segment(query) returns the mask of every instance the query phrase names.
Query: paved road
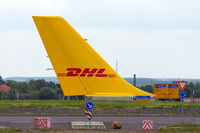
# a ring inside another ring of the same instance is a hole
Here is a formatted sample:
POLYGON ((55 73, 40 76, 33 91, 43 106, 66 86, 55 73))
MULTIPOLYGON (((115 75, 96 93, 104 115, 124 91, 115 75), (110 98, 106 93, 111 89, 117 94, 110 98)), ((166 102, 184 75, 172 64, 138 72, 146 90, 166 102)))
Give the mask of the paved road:
MULTIPOLYGON (((142 121, 145 120, 153 120, 153 128, 156 129, 157 129, 162 126, 169 125, 177 123, 179 123, 183 120, 182 119, 181 117, 144 117, 126 116, 100 116, 96 117, 93 117, 93 121, 103 121, 107 129, 111 129, 112 127, 112 122, 114 121, 118 121, 122 123, 122 129, 127 130, 141 130, 142 128, 142 121)), ((0 116, 0 127, 3 126, 16 128, 27 129, 34 129, 34 127, 33 125, 35 116, 0 116)), ((71 121, 87 121, 86 117, 82 116, 51 116, 51 124, 53 129, 72 129, 71 126, 71 121)), ((184 117, 184 121, 187 122, 191 122, 190 117, 184 117)), ((195 122, 198 123, 200 122, 200 117, 195 117, 195 122)))

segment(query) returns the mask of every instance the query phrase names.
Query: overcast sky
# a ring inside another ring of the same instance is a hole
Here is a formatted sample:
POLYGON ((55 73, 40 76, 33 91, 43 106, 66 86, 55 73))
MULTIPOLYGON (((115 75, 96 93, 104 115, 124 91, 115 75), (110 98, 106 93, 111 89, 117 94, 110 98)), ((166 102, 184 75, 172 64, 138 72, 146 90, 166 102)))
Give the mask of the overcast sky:
POLYGON ((137 77, 158 78, 200 78, 200 0, 0 0, 0 74, 4 77, 23 76, 55 76, 54 71, 47 71, 46 68, 52 68, 50 61, 46 56, 46 52, 32 19, 32 16, 42 15, 49 16, 62 16, 85 38, 87 38, 90 45, 114 68, 117 59, 118 61, 118 71, 121 76, 126 77, 131 77, 135 73, 137 77))

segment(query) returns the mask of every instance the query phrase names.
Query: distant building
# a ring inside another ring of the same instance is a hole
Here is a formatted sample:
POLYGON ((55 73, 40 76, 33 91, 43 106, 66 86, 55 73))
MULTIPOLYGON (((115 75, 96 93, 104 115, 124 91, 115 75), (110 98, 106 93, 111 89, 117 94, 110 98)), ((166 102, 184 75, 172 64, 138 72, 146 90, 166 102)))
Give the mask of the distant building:
POLYGON ((3 90, 7 92, 10 91, 10 87, 6 84, 1 84, 0 86, 0 90, 3 90))

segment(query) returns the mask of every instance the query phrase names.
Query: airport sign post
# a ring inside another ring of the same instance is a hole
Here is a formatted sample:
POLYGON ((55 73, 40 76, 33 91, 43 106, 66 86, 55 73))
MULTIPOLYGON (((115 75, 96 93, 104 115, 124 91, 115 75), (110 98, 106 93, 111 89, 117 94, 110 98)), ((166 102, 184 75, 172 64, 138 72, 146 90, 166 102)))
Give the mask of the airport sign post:
POLYGON ((187 84, 187 81, 178 81, 178 83, 181 89, 181 91, 183 91, 187 84))
POLYGON ((183 100, 186 96, 186 95, 185 91, 181 91, 180 93, 179 91, 179 97, 181 98, 182 102, 182 123, 184 123, 184 118, 183 105, 183 100))
POLYGON ((182 99, 184 99, 186 96, 186 92, 184 91, 180 91, 179 93, 179 97, 182 99))
POLYGON ((182 102, 182 123, 184 123, 184 118, 183 105, 183 100, 186 96, 186 92, 184 91, 183 91, 187 84, 187 81, 178 81, 179 86, 181 89, 181 91, 179 93, 179 97, 181 98, 182 102))
POLYGON ((86 103, 86 107, 88 110, 92 110, 94 106, 92 102, 88 102, 86 103))
POLYGON ((92 110, 94 106, 92 102, 86 102, 86 105, 84 109, 87 116, 87 118, 89 121, 89 127, 90 125, 90 121, 92 118, 92 111, 90 110, 92 110))

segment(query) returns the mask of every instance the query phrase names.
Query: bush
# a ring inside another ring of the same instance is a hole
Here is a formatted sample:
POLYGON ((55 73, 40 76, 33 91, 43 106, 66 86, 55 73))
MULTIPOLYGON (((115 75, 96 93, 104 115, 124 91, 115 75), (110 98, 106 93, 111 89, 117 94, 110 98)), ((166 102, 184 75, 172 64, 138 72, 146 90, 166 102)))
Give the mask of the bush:
POLYGON ((43 89, 42 87, 39 93, 39 99, 44 100, 56 99, 56 94, 52 88, 47 87, 43 87, 43 89))
POLYGON ((34 90, 30 92, 30 99, 38 100, 39 98, 40 91, 38 91, 34 90))

